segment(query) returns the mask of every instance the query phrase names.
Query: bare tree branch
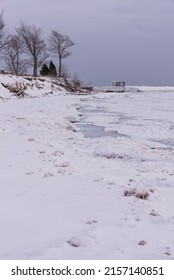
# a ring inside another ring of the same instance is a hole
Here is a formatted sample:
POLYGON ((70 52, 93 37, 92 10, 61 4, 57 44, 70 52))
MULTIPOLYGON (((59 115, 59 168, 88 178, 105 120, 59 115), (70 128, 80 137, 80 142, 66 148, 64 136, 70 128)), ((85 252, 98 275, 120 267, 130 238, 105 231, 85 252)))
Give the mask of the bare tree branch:
POLYGON ((73 47, 74 43, 70 38, 69 36, 60 34, 58 31, 53 30, 52 29, 51 34, 49 37, 49 51, 58 55, 59 65, 59 69, 58 74, 60 78, 62 75, 62 59, 64 59, 70 56, 71 54, 72 53, 68 50, 72 45, 73 47))
POLYGON ((23 23, 22 23, 20 27, 16 29, 16 30, 18 34, 21 38, 23 42, 24 46, 24 50, 29 57, 29 64, 33 66, 33 75, 36 76, 37 76, 37 72, 39 66, 40 67, 44 61, 48 58, 49 54, 48 56, 46 45, 44 41, 41 37, 42 30, 38 28, 37 29, 34 25, 30 26, 23 23))
POLYGON ((8 39, 8 36, 6 35, 5 24, 4 18, 3 15, 3 10, 0 14, 0 52, 1 52, 7 43, 8 39))
POLYGON ((20 39, 19 35, 10 35, 9 38, 9 40, 6 47, 4 48, 3 55, 8 70, 16 75, 21 75, 25 73, 26 73, 26 62, 21 57, 21 56, 23 53, 24 52, 23 45, 21 38, 20 39))

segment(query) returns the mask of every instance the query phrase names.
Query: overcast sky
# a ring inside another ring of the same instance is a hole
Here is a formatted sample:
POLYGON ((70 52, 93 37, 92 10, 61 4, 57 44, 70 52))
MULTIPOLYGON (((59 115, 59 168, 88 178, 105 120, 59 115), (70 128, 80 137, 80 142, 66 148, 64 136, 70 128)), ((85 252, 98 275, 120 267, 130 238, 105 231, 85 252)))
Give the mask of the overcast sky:
POLYGON ((50 31, 53 29, 69 36, 76 43, 71 49, 73 55, 64 61, 68 66, 72 75, 75 71, 85 84, 100 85, 110 85, 112 81, 125 80, 127 85, 174 85, 174 0, 0 0, 0 9, 4 9, 4 17, 6 21, 6 25, 10 33, 13 32, 15 27, 19 26, 21 21, 29 24, 33 24, 43 29, 43 37, 46 39, 50 31))

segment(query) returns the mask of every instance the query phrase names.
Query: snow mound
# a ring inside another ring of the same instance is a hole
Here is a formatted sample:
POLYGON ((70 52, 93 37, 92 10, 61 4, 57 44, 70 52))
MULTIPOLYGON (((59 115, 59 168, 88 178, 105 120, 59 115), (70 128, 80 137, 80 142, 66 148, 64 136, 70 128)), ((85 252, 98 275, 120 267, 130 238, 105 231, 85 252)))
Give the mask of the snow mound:
POLYGON ((70 79, 57 78, 53 77, 44 77, 22 76, 17 76, 12 74, 2 73, 0 75, 0 100, 5 100, 13 98, 11 97, 24 98, 29 98, 42 97, 50 95, 64 95, 68 93, 79 94, 84 94, 89 93, 88 90, 82 88, 70 79))
POLYGON ((31 98, 45 96, 50 94, 59 95, 64 93, 65 94, 66 93, 66 89, 61 84, 59 80, 53 78, 45 77, 37 77, 37 78, 30 76, 17 76, 10 74, 0 74, 0 98, 3 99, 8 99, 12 97, 22 98, 25 97, 33 97, 31 98))

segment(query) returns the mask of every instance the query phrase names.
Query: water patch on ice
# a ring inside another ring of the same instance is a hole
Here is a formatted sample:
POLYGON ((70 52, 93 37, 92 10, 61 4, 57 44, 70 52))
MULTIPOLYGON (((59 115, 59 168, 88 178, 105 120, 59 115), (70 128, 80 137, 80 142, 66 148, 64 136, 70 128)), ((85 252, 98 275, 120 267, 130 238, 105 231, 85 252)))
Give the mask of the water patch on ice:
POLYGON ((107 136, 114 137, 124 137, 131 138, 128 135, 119 133, 115 130, 106 130, 105 126, 100 126, 94 123, 89 123, 86 121, 88 117, 88 116, 93 114, 94 116, 100 114, 105 115, 109 116, 107 115, 116 114, 112 112, 108 112, 105 107, 99 106, 94 106, 86 105, 80 107, 79 110, 81 118, 80 122, 77 122, 76 125, 80 131, 81 132, 83 133, 85 137, 94 138, 98 138, 107 136))
POLYGON ((118 133, 117 131, 106 131, 104 126, 98 126, 93 124, 83 123, 79 123, 81 122, 77 123, 76 124, 76 125, 82 133, 83 133, 85 137, 94 138, 98 138, 107 136, 114 137, 122 137, 131 138, 127 135, 118 133))
POLYGON ((83 114, 90 113, 106 113, 106 109, 104 107, 98 106, 94 107, 90 106, 82 106, 84 107, 80 107, 79 111, 83 112, 83 114))
MULTIPOLYGON (((174 144, 174 139, 169 138, 169 139, 155 140, 150 139, 150 141, 153 141, 164 145, 168 147, 167 149, 173 150, 174 144)), ((164 147, 160 149, 166 149, 164 147)))

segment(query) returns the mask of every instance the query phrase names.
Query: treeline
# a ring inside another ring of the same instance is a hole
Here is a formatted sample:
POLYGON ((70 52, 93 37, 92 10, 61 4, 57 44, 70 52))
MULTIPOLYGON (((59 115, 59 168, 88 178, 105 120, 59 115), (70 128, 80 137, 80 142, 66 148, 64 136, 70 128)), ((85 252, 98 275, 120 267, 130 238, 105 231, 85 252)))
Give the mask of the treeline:
POLYGON ((26 74, 29 67, 32 67, 33 71, 33 76, 37 76, 40 69, 40 75, 51 76, 65 77, 69 74, 67 68, 61 61, 67 58, 71 55, 70 48, 75 44, 68 35, 64 35, 53 29, 50 34, 46 43, 42 37, 42 30, 34 25, 28 25, 24 23, 21 23, 20 26, 15 29, 15 34, 8 34, 7 29, 6 31, 3 11, 0 14, 0 54, 5 63, 7 70, 17 75, 21 75, 26 74), (50 56, 55 55, 57 56, 57 61, 58 68, 57 70, 51 59, 48 67, 46 62, 50 56))

